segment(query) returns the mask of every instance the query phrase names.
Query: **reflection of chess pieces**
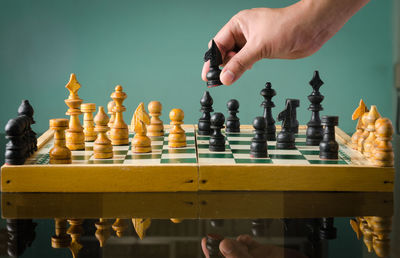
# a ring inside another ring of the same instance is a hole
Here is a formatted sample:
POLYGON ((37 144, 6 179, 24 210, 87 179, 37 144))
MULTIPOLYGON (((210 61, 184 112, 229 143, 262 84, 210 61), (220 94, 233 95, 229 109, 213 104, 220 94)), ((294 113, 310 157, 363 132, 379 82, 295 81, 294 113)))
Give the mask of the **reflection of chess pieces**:
POLYGON ((110 119, 108 124, 108 128, 109 127, 111 128, 115 120, 115 112, 113 110, 115 106, 115 102, 112 100, 110 101, 109 102, 107 106, 108 114, 110 115, 110 119))
POLYGON ((81 110, 84 114, 84 123, 83 123, 85 139, 86 142, 91 142, 95 140, 97 135, 94 129, 93 113, 96 109, 96 105, 93 103, 85 103, 81 104, 81 110))
POLYGON ((219 249, 220 242, 223 240, 223 237, 217 234, 208 234, 206 238, 206 247, 209 253, 209 257, 212 258, 214 258, 221 257, 219 249))
POLYGON ((70 116, 69 127, 66 132, 66 146, 71 150, 83 150, 85 147, 85 138, 82 126, 79 119, 79 115, 83 113, 79 110, 83 100, 79 98, 77 93, 80 87, 81 87, 79 83, 76 79, 75 74, 71 73, 70 80, 66 86, 70 93, 68 99, 65 100, 65 102, 69 108, 66 114, 70 116))
POLYGON ((51 237, 52 247, 55 248, 68 248, 70 245, 72 240, 70 236, 70 235, 67 234, 67 220, 65 219, 55 218, 55 235, 51 237))
POLYGON ((178 224, 182 222, 184 220, 182 219, 174 218, 170 218, 170 221, 174 223, 174 224, 178 224))
POLYGON ((394 159, 393 148, 391 142, 394 130, 391 121, 387 118, 382 118, 377 120, 375 127, 375 132, 376 136, 374 152, 373 151, 372 161, 375 165, 380 166, 394 166, 394 159))
POLYGON ((139 238, 140 238, 142 241, 145 236, 147 229, 150 227, 151 223, 151 219, 149 218, 132 218, 132 223, 139 238))
POLYGON ((184 112, 180 109, 172 109, 170 112, 169 116, 171 121, 171 125, 173 126, 169 133, 168 139, 169 141, 169 147, 174 148, 185 147, 186 145, 186 135, 184 130, 182 129, 181 124, 183 124, 184 114, 184 112))
POLYGON ((357 125, 356 127, 356 131, 352 136, 351 138, 352 142, 352 148, 357 150, 358 146, 358 141, 364 130, 362 122, 362 117, 365 112, 368 112, 368 110, 365 104, 361 98, 359 105, 352 115, 352 120, 354 120, 358 119, 357 125))
POLYGON ((363 241, 367 248, 368 252, 372 252, 373 248, 372 243, 373 236, 373 232, 369 225, 367 221, 363 218, 360 223, 360 229, 363 234, 363 241))
POLYGON ((122 105, 123 101, 128 97, 124 91, 123 93, 123 89, 121 85, 117 85, 115 88, 115 92, 112 93, 111 96, 115 103, 115 107, 113 108, 113 112, 115 112, 115 119, 110 132, 111 137, 112 145, 125 145, 129 144, 129 132, 127 124, 124 122, 123 117, 123 112, 127 109, 122 105))
POLYGON ((50 150, 49 154, 50 158, 50 164, 67 164, 71 163, 71 151, 66 147, 65 140, 65 131, 68 127, 68 119, 51 119, 50 122, 50 129, 54 130, 55 131, 54 136, 54 147, 50 150))
POLYGON ((162 108, 162 104, 158 101, 151 101, 148 105, 148 109, 151 116, 150 124, 147 128, 148 132, 148 136, 163 136, 164 134, 164 128, 163 123, 160 119, 159 117, 161 114, 162 108))
POLYGON ((97 115, 96 115, 94 120, 96 124, 95 130, 98 134, 95 143, 94 141, 93 153, 94 158, 99 159, 103 159, 112 158, 113 156, 113 148, 111 142, 106 134, 109 128, 107 125, 109 120, 109 119, 102 106, 100 106, 97 115))
POLYGON ((264 236, 265 232, 265 224, 263 219, 254 219, 256 220, 252 220, 251 222, 252 228, 251 226, 251 231, 253 235, 253 236, 258 237, 264 236))
POLYGON ((356 236, 358 240, 361 239, 362 235, 362 233, 360 229, 360 222, 359 218, 355 218, 357 219, 352 219, 350 220, 350 224, 353 230, 356 234, 356 236))
POLYGON ((332 218, 322 218, 322 221, 321 226, 319 230, 320 239, 330 240, 335 239, 336 239, 337 235, 337 230, 334 226, 334 219, 332 218))
POLYGON ((79 242, 80 237, 83 235, 84 231, 82 224, 83 224, 83 219, 68 219, 70 226, 67 231, 67 234, 71 236, 71 240, 72 239, 70 248, 73 254, 74 253, 78 253, 82 246, 79 242))
POLYGON ((368 131, 369 135, 368 136, 365 140, 363 144, 364 155, 368 158, 370 158, 374 147, 376 137, 375 136, 375 123, 376 121, 380 116, 375 105, 372 105, 367 117, 366 118, 367 126, 365 130, 368 131))
POLYGON ((373 247, 376 254, 380 257, 387 257, 390 253, 390 238, 389 238, 391 230, 391 218, 389 217, 377 217, 375 216, 370 218, 370 223, 373 229, 374 234, 373 241, 373 247))
POLYGON ((134 129, 135 135, 133 139, 132 140, 132 152, 139 153, 144 153, 151 152, 151 140, 147 135, 147 128, 146 128, 150 123, 150 118, 145 109, 144 104, 142 101, 137 108, 134 114, 134 116, 132 120, 131 125, 134 129))
POLYGON ((124 234, 124 233, 128 227, 128 225, 126 221, 122 219, 118 218, 117 218, 113 224, 112 227, 118 237, 122 237, 124 234))
POLYGON ((111 235, 110 224, 106 219, 100 218, 98 222, 95 223, 95 225, 97 229, 95 233, 95 235, 99 242, 101 248, 102 247, 106 244, 105 243, 111 235))
POLYGON ((7 252, 9 256, 15 257, 19 257, 26 251, 27 247, 31 246, 36 236, 35 227, 36 229, 37 224, 32 221, 32 219, 6 219, 7 227, 7 232, 8 236, 7 245, 7 252))
POLYGON ((359 136, 357 144, 357 150, 362 153, 364 152, 363 146, 364 148, 364 142, 367 137, 368 137, 369 133, 366 129, 367 125, 367 121, 368 113, 370 112, 366 112, 360 117, 362 125, 361 126, 363 133, 359 136))

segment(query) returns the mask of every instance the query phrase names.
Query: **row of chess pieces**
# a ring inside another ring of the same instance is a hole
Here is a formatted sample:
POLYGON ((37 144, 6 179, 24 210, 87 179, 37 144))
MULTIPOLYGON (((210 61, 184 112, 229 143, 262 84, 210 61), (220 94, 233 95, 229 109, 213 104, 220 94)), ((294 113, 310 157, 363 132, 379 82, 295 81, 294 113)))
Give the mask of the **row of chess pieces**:
MULTIPOLYGON (((93 117, 96 107, 95 103, 81 103, 84 101, 78 97, 78 91, 81 86, 77 80, 75 74, 71 74, 70 79, 66 86, 70 93, 68 98, 65 102, 69 108, 66 114, 70 116, 70 120, 61 118, 50 120, 50 129, 54 130, 54 146, 49 153, 51 164, 66 164, 71 163, 71 151, 80 150, 85 150, 85 142, 90 142, 94 141, 93 152, 94 159, 109 159, 113 157, 113 146, 124 145, 129 145, 129 129, 123 118, 123 113, 126 109, 123 105, 123 101, 127 98, 127 94, 123 90, 122 86, 117 85, 114 92, 111 95, 112 100, 107 104, 109 118, 101 105, 98 109, 98 113, 93 117), (84 116, 84 122, 82 128, 79 117, 83 112, 84 116)), ((160 102, 156 101, 151 101, 148 106, 151 117, 147 113, 143 103, 140 103, 136 110, 132 119, 131 126, 135 133, 132 143, 132 152, 137 153, 146 153, 151 152, 151 140, 149 136, 164 136, 164 126, 160 118, 162 106, 160 102)), ((169 132, 168 141, 169 147, 174 148, 186 147, 186 134, 182 127, 184 116, 184 112, 180 109, 171 109, 169 115, 171 122, 171 128, 169 132)))
POLYGON ((28 100, 23 100, 21 104, 18 109, 18 116, 9 120, 5 127, 6 139, 9 141, 6 143, 5 160, 5 164, 16 165, 20 165, 24 164, 27 158, 37 150, 37 142, 36 133, 32 130, 31 125, 36 123, 33 118, 34 111, 28 100))
POLYGON ((392 220, 391 217, 364 216, 366 217, 358 217, 350 220, 350 224, 358 239, 364 238, 362 239, 367 248, 369 252, 375 251, 376 255, 380 257, 387 257, 390 253, 390 236, 392 224, 392 220))
POLYGON ((359 105, 352 115, 352 119, 354 120, 358 119, 356 130, 351 139, 352 143, 352 148, 359 151, 361 153, 376 166, 386 167, 390 167, 394 165, 394 155, 391 141, 394 133, 393 127, 390 119, 381 117, 375 105, 372 105, 369 110, 361 98, 359 105))

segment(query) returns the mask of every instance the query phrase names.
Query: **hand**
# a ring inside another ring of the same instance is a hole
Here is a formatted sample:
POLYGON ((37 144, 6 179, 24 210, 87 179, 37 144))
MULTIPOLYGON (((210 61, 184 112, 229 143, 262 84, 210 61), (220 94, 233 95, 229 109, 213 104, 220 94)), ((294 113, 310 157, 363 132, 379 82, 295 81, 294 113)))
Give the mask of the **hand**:
MULTIPOLYGON (((235 15, 217 34, 214 39, 221 52, 223 59, 223 69, 220 76, 221 82, 225 85, 230 85, 242 76, 245 71, 251 68, 254 63, 264 58, 294 59, 303 58, 311 55, 321 48, 325 42, 329 40, 360 8, 366 4, 369 0, 302 0, 288 7, 275 9, 267 8, 259 8, 242 11, 235 15)), ((202 78, 206 82, 206 74, 209 69, 209 60, 203 65, 202 78)))
MULTIPOLYGON (((256 241, 248 235, 239 235, 236 240, 229 239, 225 239, 221 242, 219 247, 222 255, 227 258, 284 258, 306 258, 306 256, 301 253, 294 250, 289 249, 285 249, 277 246, 271 245, 262 245, 256 241)), ((203 252, 207 258, 209 258, 209 254, 206 245, 206 238, 203 238, 201 243, 203 252)))

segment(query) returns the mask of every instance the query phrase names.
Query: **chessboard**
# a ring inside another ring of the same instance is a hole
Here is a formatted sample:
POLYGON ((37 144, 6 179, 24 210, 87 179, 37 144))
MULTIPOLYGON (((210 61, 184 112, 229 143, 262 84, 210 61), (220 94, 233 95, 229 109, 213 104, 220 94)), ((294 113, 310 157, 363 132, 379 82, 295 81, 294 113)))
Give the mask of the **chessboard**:
MULTIPOLYGON (((251 125, 241 125, 241 133, 226 133, 226 147, 224 152, 211 152, 208 148, 208 136, 201 136, 196 133, 196 125, 183 125, 187 139, 187 146, 182 148, 169 148, 168 143, 169 126, 165 126, 166 135, 159 137, 152 137, 152 153, 135 154, 131 150, 131 145, 113 147, 114 155, 113 159, 93 159, 93 143, 87 142, 84 151, 72 151, 72 164, 49 164, 49 151, 53 144, 53 132, 49 130, 38 139, 38 150, 22 165, 6 165, 2 166, 1 185, 2 192, 169 192, 223 190, 236 191, 364 191, 389 192, 393 191, 394 167, 376 167, 361 154, 350 147, 351 138, 340 129, 336 127, 336 139, 339 144, 339 160, 323 160, 318 157, 318 146, 306 146, 305 141, 305 126, 300 126, 296 139, 296 149, 288 150, 275 150, 275 142, 268 141, 268 158, 251 158, 250 153, 250 141, 254 134, 251 125)), ((134 134, 130 133, 130 141, 134 134)))

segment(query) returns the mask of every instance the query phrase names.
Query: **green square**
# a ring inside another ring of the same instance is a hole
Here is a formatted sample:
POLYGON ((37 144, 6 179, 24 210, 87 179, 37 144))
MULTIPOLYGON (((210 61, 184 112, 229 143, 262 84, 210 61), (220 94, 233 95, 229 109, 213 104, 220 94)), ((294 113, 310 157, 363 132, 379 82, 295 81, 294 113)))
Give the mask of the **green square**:
POLYGON ((126 151, 120 150, 116 150, 118 151, 113 151, 113 154, 116 155, 127 155, 128 151, 127 149, 126 151))
POLYGON ((342 165, 340 164, 347 164, 347 162, 343 160, 309 160, 310 164, 331 164, 333 165, 338 164, 342 165))
POLYGON ((183 158, 179 159, 161 159, 161 163, 163 164, 170 163, 197 163, 197 160, 194 158, 183 158))
POLYGON ((85 146, 85 151, 93 151, 93 146, 85 146))
POLYGON ((163 145, 153 145, 150 147, 154 150, 158 150, 163 149, 163 145))
POLYGON ((230 159, 234 158, 232 154, 220 153, 212 152, 214 153, 200 153, 198 154, 199 158, 217 158, 230 159))
POLYGON ((88 159, 87 164, 121 164, 125 161, 124 160, 120 160, 104 159, 96 159, 94 160, 89 160, 88 159))
POLYGON ((316 150, 300 150, 300 152, 304 155, 319 155, 320 152, 316 150))
POLYGON ((233 152, 231 153, 238 154, 249 154, 250 152, 250 148, 248 149, 234 149, 230 150, 233 152))
POLYGON ((300 155, 296 155, 280 154, 269 154, 269 157, 272 159, 278 159, 295 160, 305 160, 304 156, 300 155))
POLYGON ((198 149, 208 149, 209 148, 209 144, 199 144, 197 145, 198 149))
POLYGON ((254 134, 246 133, 227 133, 226 136, 229 137, 233 137, 231 138, 236 137, 254 137, 254 134))
POLYGON ((162 152, 164 154, 169 154, 186 153, 196 153, 195 149, 189 148, 172 148, 170 149, 163 149, 162 152))
POLYGON ((250 145, 251 143, 251 141, 241 141, 233 140, 229 140, 229 144, 232 145, 250 145))
POLYGON ((208 136, 199 136, 198 135, 197 140, 208 140, 211 138, 208 136))
POLYGON ((161 154, 152 154, 148 153, 150 154, 130 154, 125 157, 125 160, 129 160, 144 159, 161 159, 161 154))
POLYGON ((163 141, 164 140, 164 136, 152 136, 150 137, 151 141, 163 141))
POLYGON ((50 159, 49 154, 39 154, 36 159, 36 164, 48 164, 50 159))
MULTIPOLYGON (((71 157, 72 160, 84 160, 88 158, 85 158, 84 154, 83 156, 81 155, 77 156, 73 155, 71 157)), ((90 159, 90 156, 89 157, 90 159)))
POLYGON ((295 145, 298 146, 306 146, 306 142, 295 142, 295 145))
POLYGON ((306 135, 304 134, 296 134, 295 137, 298 138, 306 138, 306 135))
POLYGON ((186 136, 191 136, 191 137, 196 135, 193 133, 195 132, 186 132, 186 136))
POLYGON ((242 163, 258 163, 267 164, 272 163, 272 160, 270 159, 259 159, 253 158, 255 159, 235 159, 235 162, 239 164, 242 163))
MULTIPOLYGON (((191 144, 195 144, 195 140, 187 140, 186 143, 187 145, 191 144)), ((169 143, 168 139, 167 141, 166 139, 163 144, 164 145, 168 145, 169 143)))

